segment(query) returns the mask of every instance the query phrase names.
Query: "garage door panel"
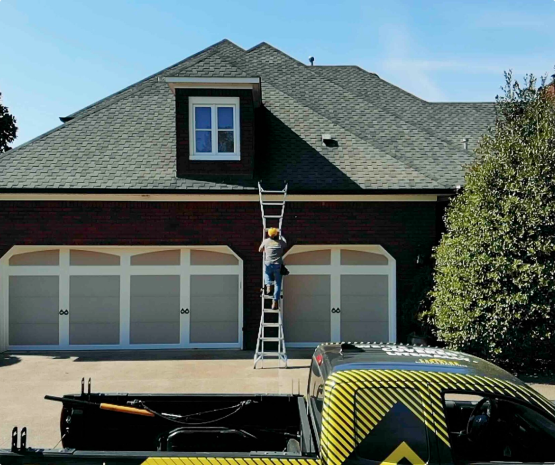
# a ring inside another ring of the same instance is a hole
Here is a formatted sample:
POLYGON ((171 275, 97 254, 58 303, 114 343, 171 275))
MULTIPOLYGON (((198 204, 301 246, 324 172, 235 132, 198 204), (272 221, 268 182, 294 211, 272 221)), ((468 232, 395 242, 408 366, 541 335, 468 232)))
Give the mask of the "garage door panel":
POLYGON ((31 252, 19 254, 12 256, 9 261, 9 266, 55 266, 59 265, 59 250, 44 250, 46 251, 31 252))
POLYGON ((10 323, 26 323, 49 324, 58 324, 59 318, 58 314, 59 300, 57 297, 14 297, 10 296, 10 311, 9 315, 10 323))
POLYGON ((10 276, 10 288, 9 293, 10 297, 37 297, 41 298, 46 297, 59 297, 59 280, 58 276, 10 276))
POLYGON ((179 327, 179 323, 150 322, 146 323, 138 322, 131 322, 131 329, 130 344, 178 344, 180 340, 179 327))
POLYGON ((69 345, 119 344, 120 330, 120 276, 70 276, 69 313, 69 345))
POLYGON ((287 306, 286 314, 288 319, 293 322, 303 322, 316 321, 323 317, 324 311, 327 316, 323 318, 329 323, 330 321, 330 296, 309 296, 303 295, 301 296, 289 296, 285 302, 284 298, 284 310, 287 306), (295 309, 302 309, 302 311, 295 311, 290 307, 293 305, 295 309))
POLYGON ((191 280, 190 343, 219 343, 223 342, 234 343, 238 342, 238 275, 192 275, 191 280))
POLYGON ((179 296, 172 296, 162 297, 158 296, 152 297, 143 297, 133 299, 131 307, 131 321, 144 323, 155 322, 163 322, 170 323, 179 321, 179 296))
POLYGON ((10 276, 9 281, 9 344, 14 346, 21 345, 57 345, 59 341, 59 276, 10 276))
POLYGON ((191 278, 191 296, 223 296, 238 295, 238 277, 235 275, 193 275, 191 278))
POLYGON ((59 341, 59 324, 57 323, 46 324, 36 323, 10 323, 9 328, 9 344, 14 346, 33 345, 58 345, 59 341))
POLYGON ((120 298, 119 297, 70 297, 70 323, 120 323, 119 310, 120 298))
POLYGON ((341 289, 342 295, 359 295, 368 296, 387 295, 388 291, 388 275, 343 275, 341 278, 341 289))
POLYGON ((345 341, 388 341, 388 321, 389 315, 388 310, 389 306, 388 295, 388 276, 380 275, 343 275, 340 280, 341 290, 341 339, 345 341))
POLYGON ((358 322, 345 322, 342 320, 341 326, 342 336, 342 340, 346 342, 388 342, 388 334, 389 330, 387 321, 369 322, 362 325, 358 322))
POLYGON ((88 322, 86 323, 70 323, 70 344, 75 345, 103 345, 108 344, 117 345, 120 341, 120 336, 119 321, 117 324, 111 323, 94 323, 88 322))
POLYGON ((283 302, 284 322, 284 330, 286 343, 316 342, 329 341, 331 337, 331 289, 330 284, 332 278, 328 275, 289 275, 284 278, 284 298, 283 302))
POLYGON ((233 321, 237 324, 237 292, 235 295, 231 294, 228 296, 208 296, 204 297, 196 296, 191 296, 191 321, 195 323, 202 321, 210 322, 227 321, 233 321))
POLYGON ((294 343, 299 342, 308 343, 312 342, 317 343, 325 342, 330 340, 330 322, 317 322, 313 321, 307 322, 307 326, 298 326, 293 324, 285 325, 284 331, 286 343, 294 343))
POLYGON ((220 321, 213 321, 207 322, 197 321, 194 325, 194 333, 191 334, 191 343, 236 343, 238 339, 238 328, 237 321, 224 322, 220 321))
POLYGON ((341 321, 388 321, 388 296, 382 296, 369 298, 365 296, 346 296, 342 295, 341 300, 341 321))
POLYGON ((191 250, 190 260, 192 265, 204 265, 208 266, 225 265, 236 265, 239 263, 238 259, 234 256, 230 254, 226 254, 218 252, 209 251, 201 250, 191 250))
POLYGON ((148 275, 146 276, 131 276, 130 322, 130 344, 178 344, 180 340, 180 276, 164 276, 148 275))
POLYGON ((285 278, 285 283, 287 283, 287 293, 294 295, 330 295, 330 290, 329 286, 330 280, 330 275, 325 274, 321 275, 290 275, 285 278))

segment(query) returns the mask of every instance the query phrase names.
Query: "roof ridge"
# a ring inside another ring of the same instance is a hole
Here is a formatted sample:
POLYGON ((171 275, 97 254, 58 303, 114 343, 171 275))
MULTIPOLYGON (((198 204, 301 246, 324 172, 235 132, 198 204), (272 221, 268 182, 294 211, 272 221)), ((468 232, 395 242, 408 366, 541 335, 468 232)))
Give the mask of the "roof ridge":
MULTIPOLYGON (((351 133, 359 139, 364 141, 376 149, 408 167, 433 182, 441 184, 439 180, 429 176, 428 174, 424 173, 406 161, 397 157, 388 150, 384 150, 381 148, 377 147, 368 139, 361 137, 354 133, 351 129, 347 128, 342 124, 336 121, 331 120, 328 116, 315 109, 309 105, 299 101, 299 100, 285 91, 273 85, 279 91, 292 98, 300 104, 308 108, 312 111, 334 124, 342 128, 347 132, 351 133)), ((246 57, 250 52, 262 47, 266 46, 276 51, 307 69, 312 67, 304 65, 302 63, 286 54, 280 50, 264 42, 263 42, 245 52, 246 57)), ((234 66, 245 71, 242 67, 234 63, 229 63, 234 66)), ((338 86, 334 82, 328 81, 332 84, 338 86)), ((222 60, 227 61, 223 56, 222 60)), ((342 90, 345 88, 339 86, 342 90)), ((314 73, 315 76, 320 77, 314 73)), ((346 92, 351 93, 345 90, 343 90, 346 92)))
POLYGON ((128 90, 130 90, 134 87, 146 83, 153 78, 181 65, 208 52, 215 52, 219 46, 228 43, 238 47, 236 44, 227 39, 222 39, 222 40, 211 45, 179 61, 136 82, 87 106, 68 115, 64 118, 74 118, 80 113, 89 109, 123 93, 128 90))
POLYGON ((478 101, 474 102, 470 101, 462 101, 460 102, 427 102, 428 104, 433 105, 495 105, 495 101, 478 101))
MULTIPOLYGON (((290 98, 294 100, 297 104, 306 108, 310 111, 318 115, 332 124, 339 127, 348 134, 362 143, 371 147, 380 153, 388 157, 396 162, 406 166, 412 171, 425 178, 436 183, 440 182, 428 176, 417 169, 409 165, 404 161, 399 159, 380 148, 373 145, 371 141, 361 137, 349 129, 335 121, 331 120, 328 116, 324 115, 290 95, 285 91, 274 86, 273 84, 266 83, 276 91, 288 96, 290 98)), ((368 155, 364 154, 364 155, 367 159, 368 155)))
POLYGON ((314 65, 310 67, 313 68, 332 68, 330 67, 339 68, 353 68, 358 69, 366 73, 367 74, 373 75, 385 82, 389 82, 384 80, 379 77, 378 73, 369 71, 358 65, 314 65))
POLYGON ((246 54, 247 54, 260 48, 268 48, 284 56, 293 61, 306 68, 310 67, 300 61, 284 52, 280 49, 268 43, 263 41, 247 50, 246 49, 246 54))
MULTIPOLYGON (((298 64, 304 69, 310 71, 316 78, 324 80, 341 89, 355 98, 361 98, 360 96, 313 71, 311 71, 312 66, 305 65, 289 55, 265 42, 263 42, 246 51, 245 57, 251 52, 257 49, 265 47, 277 52, 293 62, 298 64)), ((424 129, 417 125, 408 122, 396 114, 377 106, 379 110, 401 121, 405 124, 447 145, 459 153, 464 154, 463 150, 457 148, 454 144, 439 137, 434 133, 424 129)), ((377 148, 383 152, 388 154, 397 160, 431 180, 440 183, 441 181, 432 177, 428 174, 421 171, 405 159, 395 155, 390 150, 378 148, 370 141, 366 138, 362 137, 362 139, 368 141, 373 147, 377 148)), ((327 116, 318 111, 308 104, 304 105, 320 115, 329 120, 327 116)), ((338 122, 330 120, 347 131, 351 132, 353 131, 342 124, 338 122)), ((371 105, 368 100, 362 98, 365 106, 371 105)), ((286 91, 282 91, 286 94, 298 101, 297 99, 286 91)), ((424 101, 422 100, 423 103, 429 103, 424 101)), ((369 74, 366 70, 362 70, 369 74)))
POLYGON ((125 88, 79 110, 68 116, 72 118, 62 124, 55 127, 16 147, 11 150, 0 155, 0 159, 5 158, 9 153, 20 149, 38 140, 48 136, 73 123, 96 113, 101 110, 106 108, 113 104, 132 96, 136 95, 136 93, 145 90, 158 82, 152 80, 154 77, 162 75, 173 69, 185 64, 194 58, 201 58, 187 64, 187 66, 192 66, 201 62, 213 55, 217 53, 217 48, 224 44, 230 44, 240 48, 235 44, 227 39, 224 39, 184 59, 125 88), (207 56, 199 57, 202 53, 207 53, 207 56), (124 95, 124 91, 131 91, 124 95), (102 105, 103 101, 106 104, 102 105))
MULTIPOLYGON (((385 112, 396 117, 407 124, 417 128, 425 132, 431 136, 453 147, 457 151, 463 151, 452 141, 446 139, 432 129, 412 121, 406 119, 399 113, 386 108, 378 101, 374 101, 370 102, 365 95, 354 92, 348 88, 341 85, 330 79, 325 76, 319 76, 322 78, 339 86, 348 92, 354 94, 368 102, 379 107, 385 112)), ((354 65, 351 67, 357 68, 368 74, 372 74, 385 83, 400 90, 409 95, 415 97, 423 103, 426 107, 432 103, 441 103, 439 102, 429 102, 419 98, 381 78, 375 73, 371 73, 358 66, 354 65)), ((432 116, 433 120, 437 119, 432 116)), ((309 69, 312 67, 306 67, 309 69)))

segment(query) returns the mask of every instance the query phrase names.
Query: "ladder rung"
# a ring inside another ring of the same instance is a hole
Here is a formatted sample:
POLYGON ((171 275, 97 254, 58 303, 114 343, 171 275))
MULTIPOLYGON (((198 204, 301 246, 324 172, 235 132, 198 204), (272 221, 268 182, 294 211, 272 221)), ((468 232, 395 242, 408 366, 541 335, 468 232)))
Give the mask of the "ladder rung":
POLYGON ((282 325, 279 323, 264 323, 266 322, 262 323, 262 326, 265 327, 279 327, 282 325))
MULTIPOLYGON (((273 229, 269 227, 265 227, 264 230, 267 231, 270 229, 273 229)), ((278 228, 277 228, 280 233, 282 231, 278 228)))
POLYGON ((267 342, 279 342, 283 340, 283 338, 279 337, 262 337, 261 340, 267 342))
POLYGON ((286 353, 284 352, 258 352, 258 355, 267 356, 276 356, 281 357, 286 356, 286 353))
POLYGON ((278 308, 277 310, 271 309, 263 309, 263 312, 266 313, 280 313, 280 311, 278 308))
POLYGON ((278 219, 282 218, 282 215, 265 215, 264 218, 267 219, 278 219))
POLYGON ((265 194, 280 194, 285 195, 286 193, 286 191, 284 190, 266 190, 260 189, 260 193, 265 194))
POLYGON ((262 205, 267 206, 281 206, 285 205, 285 202, 264 202, 263 200, 262 205))

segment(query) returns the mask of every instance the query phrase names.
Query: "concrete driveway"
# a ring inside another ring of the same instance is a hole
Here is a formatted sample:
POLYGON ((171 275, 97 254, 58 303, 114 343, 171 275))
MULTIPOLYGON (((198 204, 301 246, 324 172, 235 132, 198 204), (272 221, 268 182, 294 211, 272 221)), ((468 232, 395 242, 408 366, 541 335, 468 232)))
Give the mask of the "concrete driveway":
MULTIPOLYGON (((53 447, 59 442, 59 419, 61 404, 44 400, 46 394, 58 396, 80 392, 81 378, 92 378, 92 390, 107 392, 213 393, 305 393, 312 350, 289 351, 290 362, 288 370, 278 370, 276 360, 265 361, 265 369, 252 370, 253 353, 245 351, 200 351, 153 351, 76 352, 22 353, 0 354, 0 448, 9 448, 11 428, 27 426, 29 434, 28 444, 32 447, 53 447)), ((538 380, 543 384, 529 383, 537 390, 551 400, 555 400, 555 385, 549 380, 538 380)))
POLYGON ((46 394, 58 396, 80 392, 81 377, 92 378, 92 391, 110 392, 209 393, 279 393, 304 392, 307 384, 309 364, 312 350, 289 351, 289 370, 278 370, 276 360, 264 361, 265 369, 252 370, 253 352, 224 350, 220 351, 158 351, 143 351, 93 352, 6 353, 0 354, 0 448, 9 448, 12 426, 28 427, 28 446, 53 448, 59 441, 59 417, 62 404, 43 400, 46 394))

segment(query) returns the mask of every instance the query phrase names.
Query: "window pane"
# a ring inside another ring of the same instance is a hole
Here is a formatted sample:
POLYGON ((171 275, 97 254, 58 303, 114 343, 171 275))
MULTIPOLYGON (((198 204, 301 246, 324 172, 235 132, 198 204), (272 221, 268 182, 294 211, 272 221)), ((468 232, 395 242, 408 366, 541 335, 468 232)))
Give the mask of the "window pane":
POLYGON ((211 131, 196 131, 196 153, 212 153, 212 143, 211 138, 212 134, 211 131))
POLYGON ((195 129, 211 129, 211 107, 195 107, 195 129))
POLYGON ((234 153, 234 135, 233 131, 218 131, 218 152, 222 153, 234 153))
POLYGON ((218 107, 217 111, 218 119, 218 129, 234 129, 233 122, 233 107, 218 107))

